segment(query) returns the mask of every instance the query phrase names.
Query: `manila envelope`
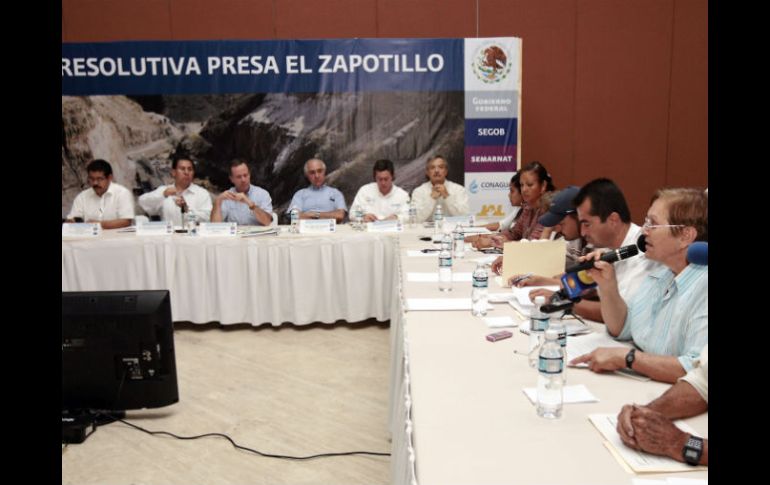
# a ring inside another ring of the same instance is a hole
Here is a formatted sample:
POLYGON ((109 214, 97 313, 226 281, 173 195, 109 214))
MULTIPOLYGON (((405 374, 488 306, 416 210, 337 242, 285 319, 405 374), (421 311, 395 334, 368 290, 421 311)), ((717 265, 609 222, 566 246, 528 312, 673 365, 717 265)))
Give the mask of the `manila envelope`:
POLYGON ((566 243, 565 239, 553 240, 517 241, 506 242, 503 246, 503 260, 502 277, 503 285, 507 286, 511 275, 531 273, 542 276, 552 277, 563 273, 565 268, 566 248, 566 243))

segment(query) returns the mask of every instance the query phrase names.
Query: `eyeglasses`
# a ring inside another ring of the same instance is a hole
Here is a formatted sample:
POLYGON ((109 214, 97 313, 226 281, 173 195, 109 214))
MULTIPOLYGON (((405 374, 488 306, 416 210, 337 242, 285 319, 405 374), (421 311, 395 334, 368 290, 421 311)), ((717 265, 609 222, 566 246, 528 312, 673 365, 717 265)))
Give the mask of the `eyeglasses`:
POLYGON ((672 225, 670 224, 652 224, 652 221, 647 217, 644 221, 642 228, 643 231, 661 227, 685 227, 685 225, 681 224, 672 225))

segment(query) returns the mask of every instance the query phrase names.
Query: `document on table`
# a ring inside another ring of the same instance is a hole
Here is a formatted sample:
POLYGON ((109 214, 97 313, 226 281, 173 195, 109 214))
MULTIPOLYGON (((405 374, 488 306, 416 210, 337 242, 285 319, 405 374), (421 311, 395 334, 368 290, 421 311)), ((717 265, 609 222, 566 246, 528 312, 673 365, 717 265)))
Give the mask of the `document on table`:
MULTIPOLYGON (((563 386, 563 403, 565 404, 591 402, 598 402, 599 400, 589 391, 585 385, 581 384, 579 385, 563 386)), ((532 387, 530 388, 523 388, 523 392, 530 400, 533 404, 537 404, 537 387, 532 387)))
MULTIPOLYGON (((407 311, 430 311, 453 310, 471 310, 471 298, 407 298, 406 303, 407 311)), ((487 306, 487 311, 494 309, 489 303, 487 306)))
MULTIPOLYGON (((616 429, 617 425, 617 414, 590 414, 588 418, 605 439, 604 444, 621 464, 625 468, 637 473, 656 472, 654 473, 691 471, 701 469, 708 469, 702 465, 694 467, 690 465, 676 461, 671 458, 653 455, 627 447, 622 441, 616 429)), ((689 434, 697 434, 691 427, 679 419, 673 423, 678 427, 689 434)))
POLYGON ((668 477, 664 480, 647 479, 637 478, 632 478, 632 485, 708 485, 708 480, 706 479, 678 478, 674 477, 668 477))
MULTIPOLYGON (((609 336, 605 331, 598 331, 585 335, 569 338, 567 342, 567 365, 572 360, 584 354, 590 353, 597 348, 602 347, 611 347, 632 348, 631 343, 618 341, 609 336)), ((650 381, 649 377, 638 373, 630 369, 622 368, 614 371, 615 374, 641 381, 650 381)), ((574 367, 588 367, 588 363, 582 363, 571 366, 574 367)))
MULTIPOLYGON (((438 272, 421 273, 415 272, 409 272, 407 275, 407 281, 414 282, 438 282, 438 272)), ((461 272, 463 273, 456 272, 452 274, 452 282, 472 282, 472 273, 461 272)))
POLYGON ((439 249, 430 249, 426 251, 420 250, 407 250, 407 257, 423 257, 438 258, 439 249))
POLYGON ((481 319, 491 328, 495 328, 514 327, 518 324, 509 316, 502 316, 498 317, 486 317, 481 319))
MULTIPOLYGON (((560 321, 566 325, 567 334, 571 336, 578 335, 588 334, 592 332, 590 327, 575 319, 565 319, 560 321)), ((519 324, 519 329, 522 333, 529 334, 530 332, 530 328, 531 320, 527 319, 519 324)), ((557 319, 560 317, 552 317, 552 319, 557 319)))

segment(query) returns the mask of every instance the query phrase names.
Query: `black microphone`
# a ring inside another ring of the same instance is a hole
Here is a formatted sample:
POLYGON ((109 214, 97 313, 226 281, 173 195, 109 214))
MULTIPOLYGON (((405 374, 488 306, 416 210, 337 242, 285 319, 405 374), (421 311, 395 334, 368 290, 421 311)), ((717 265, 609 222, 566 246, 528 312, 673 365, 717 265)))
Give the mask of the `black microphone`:
POLYGON ((708 265, 708 242, 696 241, 691 244, 688 248, 687 253, 687 261, 693 264, 702 265, 708 265))
MULTIPOLYGON (((638 254, 639 250, 636 244, 633 244, 603 253, 600 258, 600 260, 610 263, 612 263, 632 257, 638 254)), ((566 269, 564 273, 577 273, 581 271, 593 268, 595 261, 591 260, 578 264, 566 269)))
POLYGON ((638 249, 642 252, 646 252, 646 236, 643 234, 639 236, 639 237, 636 244, 637 244, 638 249))

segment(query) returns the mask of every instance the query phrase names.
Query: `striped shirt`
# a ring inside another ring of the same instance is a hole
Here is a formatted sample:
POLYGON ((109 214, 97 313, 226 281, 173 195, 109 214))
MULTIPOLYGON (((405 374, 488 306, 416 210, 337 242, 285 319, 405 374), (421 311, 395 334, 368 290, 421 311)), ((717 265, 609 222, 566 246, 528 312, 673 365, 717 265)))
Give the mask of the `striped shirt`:
POLYGON ((642 351, 660 355, 676 356, 686 372, 692 369, 703 348, 708 342, 708 266, 689 264, 679 275, 675 275, 669 268, 665 267, 648 275, 628 302, 628 310, 626 319, 618 340, 632 340, 642 351))

